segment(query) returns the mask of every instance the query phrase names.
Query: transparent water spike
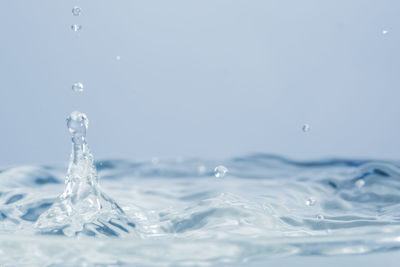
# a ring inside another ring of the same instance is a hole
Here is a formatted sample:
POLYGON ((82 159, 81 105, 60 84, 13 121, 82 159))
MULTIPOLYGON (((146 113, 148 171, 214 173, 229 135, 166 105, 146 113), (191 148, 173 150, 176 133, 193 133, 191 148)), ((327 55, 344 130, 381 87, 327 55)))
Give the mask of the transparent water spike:
POLYGON ((36 226, 42 234, 63 234, 69 236, 94 235, 117 236, 131 234, 136 225, 131 222, 124 212, 116 202, 102 191, 98 183, 98 176, 94 164, 93 156, 90 151, 87 144, 86 133, 88 126, 88 120, 86 115, 78 111, 73 111, 67 119, 67 124, 72 140, 72 151, 67 174, 65 181, 66 186, 64 191, 55 201, 51 207, 37 219, 36 226))

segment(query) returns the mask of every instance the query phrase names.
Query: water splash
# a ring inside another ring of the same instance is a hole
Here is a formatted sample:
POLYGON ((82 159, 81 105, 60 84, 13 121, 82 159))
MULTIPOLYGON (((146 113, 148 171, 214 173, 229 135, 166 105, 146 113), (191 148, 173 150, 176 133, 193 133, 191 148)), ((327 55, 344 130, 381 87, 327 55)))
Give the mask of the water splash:
MULTIPOLYGON (((107 160, 96 163, 97 171, 109 193, 118 197, 125 214, 114 213, 113 218, 132 218, 136 224, 135 231, 141 238, 100 239, 86 238, 79 240, 60 237, 49 238, 41 235, 31 236, 38 216, 50 208, 55 198, 54 192, 63 190, 64 169, 58 165, 4 167, 0 169, 0 249, 3 253, 1 259, 4 264, 38 266, 64 264, 74 266, 119 263, 138 266, 179 266, 187 262, 200 266, 240 265, 246 260, 293 255, 335 255, 360 254, 399 250, 400 230, 400 165, 398 161, 380 161, 333 159, 314 161, 296 161, 274 155, 257 154, 224 160, 224 165, 229 166, 229 178, 217 183, 213 171, 220 161, 205 159, 185 159, 182 164, 174 160, 162 159, 156 166, 148 159, 141 161, 107 160), (304 205, 309 198, 317 201, 313 207, 304 205), (366 181, 360 189, 357 185, 357 181, 366 181), (16 256, 21 254, 25 255, 15 264, 16 256), (206 172, 199 174, 199 165, 206 172)), ((89 231, 84 233, 71 230, 71 223, 77 229, 99 228, 102 224, 96 221, 101 215, 92 216, 97 208, 93 208, 88 212, 79 212, 72 221, 57 224, 42 215, 39 219, 50 227, 38 228, 44 233, 90 235, 89 231)), ((87 117, 77 111, 70 125, 72 137, 77 140, 78 152, 87 148, 86 131, 87 117)), ((91 232, 99 236, 111 229, 119 234, 112 219, 101 229, 91 232)), ((60 197, 53 206, 66 208, 60 197)), ((104 208, 97 213, 108 215, 112 213, 104 208)), ((61 211, 60 219, 64 219, 66 211, 61 211)), ((78 204, 66 203, 74 209, 78 204)), ((124 227, 131 230, 127 224, 118 223, 124 227)), ((89 174, 89 180, 95 178, 89 174)))
POLYGON ((94 162, 93 156, 88 147, 86 137, 86 132, 88 125, 88 120, 85 114, 78 111, 73 111, 67 119, 67 125, 72 138, 72 150, 71 157, 65 182, 66 186, 64 191, 56 200, 50 208, 39 217, 36 224, 36 228, 42 233, 47 234, 63 234, 69 236, 79 236, 83 235, 92 236, 98 235, 111 236, 119 236, 131 233, 136 224, 131 222, 117 203, 104 193, 102 191, 98 183, 98 177, 94 162))

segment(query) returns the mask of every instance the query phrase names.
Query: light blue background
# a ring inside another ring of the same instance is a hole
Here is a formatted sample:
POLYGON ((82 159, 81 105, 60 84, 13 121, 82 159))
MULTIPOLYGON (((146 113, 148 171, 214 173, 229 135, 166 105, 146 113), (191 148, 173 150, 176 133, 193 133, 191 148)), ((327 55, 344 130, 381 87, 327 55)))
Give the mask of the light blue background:
POLYGON ((43 0, 2 0, 0 56, 0 151, 0 165, 31 163, 67 162, 71 147, 65 119, 70 112, 77 109, 89 116, 88 141, 97 158, 138 158, 192 156, 217 158, 234 156, 252 152, 274 153, 302 159, 336 156, 351 158, 400 158, 399 100, 400 34, 400 1, 331 0, 327 1, 293 0, 221 0, 181 1, 85 0, 65 1, 43 0), (71 85, 78 80, 84 84, 85 91, 80 94, 71 91, 71 85), (84 9, 80 17, 72 17, 71 10, 75 4, 84 9), (84 29, 78 34, 71 31, 70 24, 81 23, 84 29), (306 135, 301 131, 302 123, 309 123, 312 129, 306 135))

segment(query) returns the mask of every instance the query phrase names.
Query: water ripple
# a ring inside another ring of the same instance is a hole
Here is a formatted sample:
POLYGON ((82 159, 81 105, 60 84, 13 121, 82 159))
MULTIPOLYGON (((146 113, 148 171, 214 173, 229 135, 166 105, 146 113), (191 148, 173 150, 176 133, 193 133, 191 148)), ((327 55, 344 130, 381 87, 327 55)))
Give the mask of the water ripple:
MULTIPOLYGON (((121 205, 116 208, 128 215, 135 223, 109 218, 96 217, 96 221, 85 223, 80 231, 92 246, 89 250, 92 256, 82 256, 89 266, 124 259, 121 264, 153 265, 157 257, 160 266, 178 265, 189 262, 193 265, 215 265, 219 263, 238 262, 244 258, 250 259, 282 255, 335 255, 369 253, 377 251, 390 251, 399 248, 400 226, 400 171, 398 163, 387 161, 334 159, 304 162, 296 161, 273 155, 256 154, 223 161, 197 159, 146 161, 103 160, 95 163, 102 188, 121 205), (220 164, 230 169, 226 176, 220 179, 214 178, 213 169, 220 164), (134 230, 138 236, 118 238, 134 230), (102 243, 92 242, 90 238, 95 238, 102 243), (100 262, 94 259, 102 256, 100 262), (207 249, 199 253, 203 247, 207 249)), ((19 166, 0 169, 0 250, 11 253, 15 251, 6 244, 12 243, 23 252, 25 242, 36 244, 37 254, 46 255, 50 251, 69 250, 62 257, 66 263, 74 265, 76 257, 67 258, 66 254, 81 250, 82 244, 63 237, 63 229, 47 232, 43 229, 42 236, 35 235, 33 227, 39 216, 51 206, 59 192, 63 190, 65 166, 53 165, 49 166, 19 166)), ((41 259, 32 255, 31 265, 43 265, 53 261, 50 257, 41 259)), ((10 262, 11 256, 3 262, 10 262)))

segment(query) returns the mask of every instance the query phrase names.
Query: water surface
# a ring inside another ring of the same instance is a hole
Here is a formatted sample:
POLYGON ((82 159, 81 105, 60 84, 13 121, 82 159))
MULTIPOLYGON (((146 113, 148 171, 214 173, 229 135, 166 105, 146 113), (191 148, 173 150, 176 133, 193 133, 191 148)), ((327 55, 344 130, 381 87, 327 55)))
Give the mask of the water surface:
POLYGON ((52 233, 40 231, 37 225, 38 218, 52 207, 53 203, 64 190, 66 166, 61 165, 39 166, 17 166, 0 169, 0 263, 51 266, 131 266, 179 266, 232 264, 292 255, 339 255, 371 253, 398 249, 400 244, 400 174, 397 162, 366 160, 344 160, 338 159, 307 162, 299 162, 276 156, 259 154, 221 161, 206 159, 191 159, 140 161, 108 160, 95 162, 102 191, 115 200, 134 226, 128 233, 115 224, 104 225, 111 230, 97 229, 98 221, 94 222, 92 235, 78 234, 69 238, 61 231, 52 233), (215 178, 214 168, 219 165, 224 166, 229 170, 223 178, 215 178))

